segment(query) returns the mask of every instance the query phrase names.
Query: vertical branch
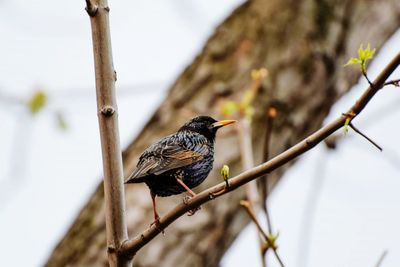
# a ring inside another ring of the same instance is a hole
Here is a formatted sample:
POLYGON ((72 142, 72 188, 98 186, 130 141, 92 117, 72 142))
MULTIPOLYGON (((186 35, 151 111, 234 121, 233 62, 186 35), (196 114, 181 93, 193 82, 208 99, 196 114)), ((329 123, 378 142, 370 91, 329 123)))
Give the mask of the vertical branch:
POLYGON ((387 250, 384 250, 380 257, 379 257, 378 261, 375 266, 376 267, 380 267, 388 252, 387 250))
MULTIPOLYGON (((246 170, 250 168, 254 167, 254 159, 253 155, 251 127, 250 122, 247 118, 243 118, 242 120, 238 122, 237 127, 238 134, 240 146, 242 165, 243 170, 246 170)), ((248 202, 250 206, 258 207, 259 201, 257 186, 256 181, 252 181, 246 185, 246 197, 248 202)), ((263 250, 264 244, 263 239, 259 238, 260 251, 262 266, 266 266, 264 258, 264 254, 263 250)))
MULTIPOLYGON (((251 130, 250 121, 244 118, 237 123, 237 127, 240 147, 241 155, 242 166, 243 170, 250 169, 254 167, 254 162, 252 144, 251 135, 252 137, 251 130)), ((257 188, 256 181, 252 181, 246 185, 246 196, 248 201, 253 205, 257 205, 258 201, 258 193, 257 188)))
MULTIPOLYGON (((277 110, 273 107, 269 107, 267 110, 267 115, 266 113, 267 118, 266 123, 266 130, 264 142, 263 155, 263 162, 265 162, 269 160, 270 156, 270 142, 272 133, 273 123, 274 120, 277 115, 277 110)), ((272 224, 269 213, 267 204, 268 198, 269 185, 268 184, 268 175, 265 175, 259 180, 260 184, 260 197, 262 201, 262 206, 266 216, 268 229, 269 234, 272 234, 273 230, 272 228, 272 224)))
POLYGON ((103 165, 105 204, 108 260, 110 266, 130 266, 130 261, 126 258, 118 255, 122 242, 128 239, 125 217, 125 201, 123 183, 122 155, 120 149, 116 99, 115 94, 115 89, 116 73, 113 66, 111 43, 108 14, 109 10, 107 0, 86 0, 86 10, 90 16, 92 33, 96 82, 96 89, 98 116, 101 141, 103 165))
POLYGON ((303 214, 300 223, 300 232, 298 248, 297 255, 297 266, 302 267, 309 266, 309 262, 310 250, 312 239, 312 231, 315 224, 315 221, 318 204, 320 203, 322 192, 323 186, 326 179, 326 170, 328 159, 325 155, 320 155, 317 160, 313 181, 311 183, 311 187, 308 193, 305 201, 303 214))
MULTIPOLYGON (((275 240, 272 240, 265 232, 258 221, 254 211, 251 204, 247 201, 242 200, 240 203, 245 209, 249 216, 256 226, 260 234, 263 238, 267 244, 268 247, 272 248, 274 254, 280 266, 284 267, 284 264, 277 251, 277 246, 276 248, 275 240)), ((263 265, 265 265, 265 262, 263 262, 263 265)))
MULTIPOLYGON (((273 231, 272 224, 268 208, 268 193, 269 189, 268 178, 268 174, 266 174, 258 180, 259 185, 260 199, 261 203, 262 203, 261 207, 262 207, 266 217, 268 231, 268 235, 272 237, 273 231)), ((262 157, 263 162, 269 161, 270 155, 270 142, 272 134, 273 123, 275 118, 277 115, 277 110, 273 107, 268 107, 266 114, 266 131, 265 135, 263 153, 263 159, 262 157)), ((262 252, 262 257, 265 262, 267 262, 266 256, 269 249, 263 249, 262 252)))
MULTIPOLYGON (((268 73, 264 67, 258 70, 254 70, 251 72, 252 82, 250 88, 245 93, 239 105, 240 107, 240 113, 242 118, 237 125, 238 134, 240 146, 242 164, 243 170, 246 170, 253 167, 255 163, 254 161, 252 141, 251 120, 254 111, 253 110, 252 103, 257 95, 260 88, 261 88, 262 82, 266 77, 268 73)), ((246 185, 246 197, 249 204, 253 209, 258 210, 261 205, 260 200, 261 202, 257 187, 257 181, 252 181, 246 185)), ((260 252, 262 266, 266 267, 265 254, 265 244, 261 238, 259 238, 260 252)))

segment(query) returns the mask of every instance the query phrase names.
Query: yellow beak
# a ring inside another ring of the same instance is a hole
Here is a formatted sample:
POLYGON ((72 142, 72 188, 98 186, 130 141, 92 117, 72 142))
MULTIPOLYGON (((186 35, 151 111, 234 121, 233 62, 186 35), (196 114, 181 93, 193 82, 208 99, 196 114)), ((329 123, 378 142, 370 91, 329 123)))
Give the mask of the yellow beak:
POLYGON ((214 128, 217 128, 232 124, 238 121, 234 120, 220 120, 222 121, 218 121, 212 124, 213 129, 214 128))

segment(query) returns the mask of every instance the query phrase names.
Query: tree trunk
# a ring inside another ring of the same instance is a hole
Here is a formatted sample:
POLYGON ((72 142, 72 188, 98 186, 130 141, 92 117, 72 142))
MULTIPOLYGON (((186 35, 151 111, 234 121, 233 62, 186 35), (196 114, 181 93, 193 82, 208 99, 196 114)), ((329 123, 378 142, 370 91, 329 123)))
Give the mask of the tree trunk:
MULTIPOLYGON (((184 121, 198 114, 208 114, 221 119, 219 104, 225 99, 239 99, 251 81, 250 73, 253 68, 267 67, 270 76, 259 93, 255 106, 256 113, 252 123, 254 155, 257 164, 261 161, 266 119, 265 114, 266 108, 271 105, 277 108, 278 116, 274 123, 270 150, 271 157, 291 146, 318 128, 336 100, 350 89, 359 77, 359 70, 355 68, 344 69, 343 65, 350 56, 354 56, 359 44, 370 42, 373 47, 379 48, 400 26, 400 0, 381 1, 285 0, 255 0, 247 2, 238 8, 216 30, 205 46, 202 52, 182 74, 172 87, 167 97, 140 134, 127 148, 123 154, 125 175, 133 169, 141 152, 155 140, 176 130, 184 121)), ((239 200, 244 197, 244 190, 237 190, 204 206, 192 217, 183 217, 166 229, 165 234, 159 236, 138 252, 134 259, 134 266, 218 266, 220 259, 249 220, 246 214, 239 208, 239 200)), ((103 186, 100 185, 50 257, 46 266, 96 266, 107 265, 103 186)), ((126 185, 126 197, 129 234, 134 237, 149 226, 153 219, 150 195, 145 184, 126 185)), ((224 129, 217 139, 215 169, 196 192, 222 181, 218 172, 223 164, 229 164, 232 176, 240 171, 238 140, 233 130, 224 129)), ((161 216, 181 201, 181 196, 157 199, 161 216)), ((268 176, 269 184, 272 189, 289 165, 286 165, 268 176)))

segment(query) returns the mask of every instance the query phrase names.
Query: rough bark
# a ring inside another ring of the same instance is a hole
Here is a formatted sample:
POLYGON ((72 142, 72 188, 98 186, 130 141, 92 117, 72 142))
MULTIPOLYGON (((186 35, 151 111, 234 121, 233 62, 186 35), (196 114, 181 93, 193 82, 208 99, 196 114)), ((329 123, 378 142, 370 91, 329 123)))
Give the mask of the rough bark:
MULTIPOLYGON (((356 50, 361 43, 370 42, 373 47, 379 48, 400 25, 400 2, 396 0, 384 1, 280 0, 254 0, 241 5, 216 30, 205 46, 202 52, 176 81, 165 100, 136 139, 128 146, 123 155, 125 174, 129 173, 135 165, 139 154, 153 141, 176 130, 182 122, 197 114, 208 114, 220 118, 218 106, 224 98, 239 98, 250 81, 249 73, 253 68, 266 67, 269 71, 269 79, 260 92, 255 105, 256 113, 252 126, 255 162, 260 162, 261 158, 266 106, 273 105, 278 109, 279 115, 275 121, 271 139, 270 156, 276 155, 318 128, 334 102, 351 88, 360 76, 357 68, 342 69, 343 64, 356 50)), ((165 236, 160 235, 134 257, 134 266, 217 266, 222 256, 249 220, 244 211, 237 206, 244 195, 244 190, 239 190, 206 205, 193 217, 183 217, 166 230, 165 236)), ((99 186, 48 260, 46 266, 107 266, 103 187, 99 186)), ((151 200, 145 184, 126 186, 128 223, 130 236, 135 236, 145 229, 152 220, 151 200)), ((222 164, 229 164, 232 174, 238 173, 240 169, 238 142, 234 132, 225 130, 217 138, 215 169, 197 191, 216 183, 219 178, 218 171, 222 164)), ((161 215, 183 200, 179 197, 158 198, 159 210, 161 215)), ((269 185, 271 190, 289 165, 269 175, 269 185)))

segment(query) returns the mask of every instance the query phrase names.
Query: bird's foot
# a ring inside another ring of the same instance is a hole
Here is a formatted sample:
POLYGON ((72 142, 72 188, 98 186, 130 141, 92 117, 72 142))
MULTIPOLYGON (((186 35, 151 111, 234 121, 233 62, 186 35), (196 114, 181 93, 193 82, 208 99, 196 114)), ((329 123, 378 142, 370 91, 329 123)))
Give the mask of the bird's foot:
POLYGON ((150 225, 150 227, 154 225, 156 226, 156 227, 160 225, 160 218, 158 217, 156 218, 155 219, 150 225))
POLYGON ((182 199, 184 204, 187 205, 192 197, 188 195, 184 195, 182 199))
MULTIPOLYGON (((195 196, 186 195, 185 194, 183 198, 183 202, 185 205, 189 204, 190 199, 194 197, 195 196)), ((188 216, 193 216, 197 211, 201 209, 200 205, 199 207, 197 207, 188 211, 188 216)))
POLYGON ((199 207, 197 207, 193 209, 188 211, 187 215, 189 216, 193 216, 197 211, 201 209, 200 205, 199 207))
POLYGON ((150 228, 151 227, 154 225, 156 229, 164 235, 165 235, 164 228, 163 230, 160 226, 160 218, 158 217, 156 217, 154 221, 150 224, 150 228))

